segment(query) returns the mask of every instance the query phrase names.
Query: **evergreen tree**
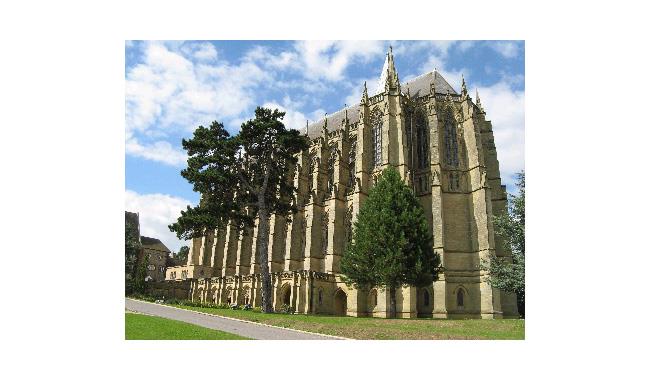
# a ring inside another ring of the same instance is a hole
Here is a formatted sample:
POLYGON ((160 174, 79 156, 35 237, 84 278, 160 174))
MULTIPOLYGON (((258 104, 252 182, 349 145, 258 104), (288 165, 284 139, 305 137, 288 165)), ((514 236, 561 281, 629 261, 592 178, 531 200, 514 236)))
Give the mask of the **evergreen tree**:
POLYGON ((225 227, 229 222, 240 229, 253 226, 255 217, 259 217, 257 249, 262 279, 262 311, 272 313, 272 285, 268 266, 269 218, 271 214, 288 215, 296 209, 291 200, 295 190, 292 179, 288 178, 289 168, 297 162, 295 155, 308 147, 308 140, 296 130, 287 130, 282 122, 285 112, 258 107, 255 111, 255 118, 243 123, 239 135, 231 137, 220 122, 213 122, 210 128, 198 127, 191 140, 183 140, 183 147, 188 153, 188 166, 180 174, 193 184, 194 190, 202 194, 201 202, 195 207, 188 206, 175 223, 168 227, 181 239, 186 239, 204 236, 206 232, 225 227))
POLYGON ((125 228, 125 291, 127 295, 133 293, 135 290, 135 280, 137 276, 138 260, 142 247, 139 238, 139 233, 137 224, 127 218, 126 217, 125 228))
POLYGON ((433 251, 433 242, 423 210, 413 192, 404 182, 395 168, 389 167, 382 174, 377 183, 370 191, 367 199, 359 210, 358 218, 354 225, 353 240, 346 250, 345 254, 341 260, 341 269, 348 282, 362 288, 367 289, 377 286, 388 288, 390 294, 389 317, 396 317, 396 289, 402 285, 423 286, 429 285, 437 279, 440 266, 440 255, 433 251))
POLYGON ((488 272, 488 283, 498 289, 516 294, 519 313, 525 317, 525 172, 518 173, 516 185, 519 191, 518 195, 508 194, 508 207, 507 212, 501 215, 495 215, 493 219, 496 234, 503 238, 506 248, 510 250, 512 254, 511 258, 501 258, 493 255, 487 260, 483 260, 481 264, 482 269, 488 272))
POLYGON ((189 254, 189 247, 187 246, 182 246, 177 253, 174 258, 174 262, 178 265, 183 265, 187 263, 187 261, 189 254))

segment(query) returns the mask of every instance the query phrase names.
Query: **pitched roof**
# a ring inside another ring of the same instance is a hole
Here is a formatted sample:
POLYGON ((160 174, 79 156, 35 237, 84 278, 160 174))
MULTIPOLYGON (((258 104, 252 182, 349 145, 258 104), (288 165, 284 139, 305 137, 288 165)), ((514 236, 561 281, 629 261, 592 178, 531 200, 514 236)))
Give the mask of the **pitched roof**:
POLYGON ((160 251, 171 252, 159 239, 142 236, 141 239, 142 246, 145 248, 152 249, 160 251))
MULTIPOLYGON (((436 94, 458 94, 451 86, 436 70, 417 77, 406 83, 400 86, 403 94, 410 92, 412 99, 430 94, 430 84, 433 80, 435 86, 436 94)), ((355 105, 342 109, 331 114, 327 115, 328 131, 332 131, 340 129, 345 116, 346 108, 348 112, 348 117, 350 124, 358 122, 360 103, 355 104, 355 105)), ((324 118, 314 123, 309 125, 309 137, 312 139, 319 137, 321 134, 322 127, 326 119, 324 118)), ((302 128, 301 133, 305 133, 305 128, 302 128)))

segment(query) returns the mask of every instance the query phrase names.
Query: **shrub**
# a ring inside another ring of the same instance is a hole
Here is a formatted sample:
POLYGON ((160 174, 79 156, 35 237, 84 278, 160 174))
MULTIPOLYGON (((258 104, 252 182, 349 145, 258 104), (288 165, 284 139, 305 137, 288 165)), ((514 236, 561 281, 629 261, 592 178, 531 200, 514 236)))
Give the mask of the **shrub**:
POLYGON ((281 313, 290 314, 294 314, 295 311, 294 308, 289 305, 285 304, 281 306, 280 307, 277 311, 277 312, 281 313))

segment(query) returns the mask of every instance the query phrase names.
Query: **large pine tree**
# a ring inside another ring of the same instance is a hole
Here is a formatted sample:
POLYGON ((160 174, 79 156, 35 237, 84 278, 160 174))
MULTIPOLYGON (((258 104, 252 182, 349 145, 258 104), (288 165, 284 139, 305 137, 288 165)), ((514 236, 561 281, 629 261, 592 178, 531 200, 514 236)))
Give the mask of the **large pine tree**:
POLYGON ((389 317, 396 317, 396 289, 402 285, 425 286, 436 280, 440 266, 440 257, 433 249, 433 242, 423 210, 413 192, 404 182, 395 168, 389 167, 382 174, 376 185, 372 188, 367 199, 359 211, 358 218, 354 225, 353 239, 341 261, 341 270, 349 282, 359 287, 367 289, 377 286, 388 288, 390 296, 389 317))
POLYGON ((282 122, 285 112, 258 107, 255 111, 255 117, 242 124, 240 134, 231 137, 222 124, 215 121, 209 128, 201 126, 196 129, 192 139, 182 141, 183 147, 188 153, 188 167, 180 173, 193 185, 194 190, 202 195, 201 202, 195 207, 188 206, 175 223, 168 227, 182 240, 204 236, 208 232, 233 224, 240 229, 253 226, 255 217, 259 217, 257 249, 262 281, 262 311, 272 312, 272 287, 268 264, 269 228, 269 218, 271 214, 287 215, 295 211, 295 205, 290 202, 296 190, 291 179, 287 177, 290 167, 298 162, 295 155, 308 147, 308 140, 296 130, 287 129, 282 122))

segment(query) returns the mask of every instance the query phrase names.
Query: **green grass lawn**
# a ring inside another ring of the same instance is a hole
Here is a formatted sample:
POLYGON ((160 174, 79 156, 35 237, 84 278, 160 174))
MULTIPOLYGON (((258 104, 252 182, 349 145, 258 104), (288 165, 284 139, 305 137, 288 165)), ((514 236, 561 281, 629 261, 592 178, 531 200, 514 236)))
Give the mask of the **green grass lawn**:
POLYGON ((206 328, 182 322, 158 317, 132 313, 125 313, 126 339, 129 340, 225 340, 248 339, 240 336, 216 330, 206 328))
POLYGON ((250 311, 182 306, 176 306, 186 309, 277 326, 292 328, 299 330, 358 339, 404 339, 408 340, 419 339, 498 339, 523 340, 525 336, 524 331, 524 320, 518 319, 492 320, 456 320, 434 319, 397 319, 363 318, 310 315, 266 314, 250 311))

